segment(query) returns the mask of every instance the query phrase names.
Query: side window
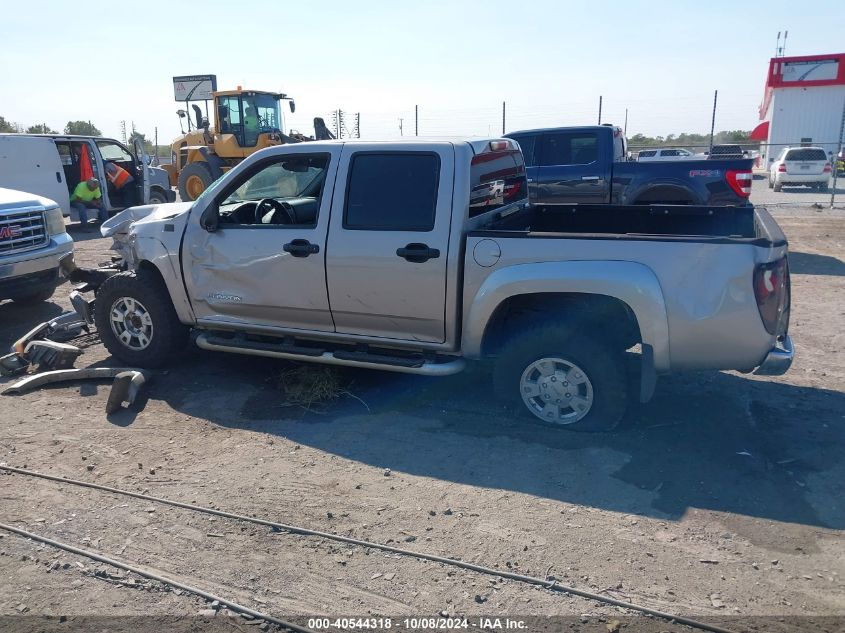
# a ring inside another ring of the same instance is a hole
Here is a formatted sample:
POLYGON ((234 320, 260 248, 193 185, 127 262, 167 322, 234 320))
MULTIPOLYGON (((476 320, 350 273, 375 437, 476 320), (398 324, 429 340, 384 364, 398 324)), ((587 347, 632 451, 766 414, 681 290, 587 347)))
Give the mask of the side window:
POLYGON ((563 165, 577 165, 588 164, 596 161, 598 157, 598 138, 596 134, 590 133, 554 133, 543 136, 540 165, 544 166, 563 165))
POLYGON ((302 155, 281 156, 268 163, 260 164, 219 195, 219 212, 220 222, 224 227, 233 225, 314 227, 317 220, 329 158, 328 154, 302 155))
POLYGON ((566 134, 548 134, 543 136, 541 154, 539 164, 542 166, 565 165, 570 164, 570 135, 566 134))
POLYGON ((524 158, 525 166, 530 167, 536 166, 537 163, 535 153, 535 149, 537 136, 532 135, 521 135, 512 137, 512 138, 518 142, 522 151, 524 158))
POLYGON ((97 145, 102 156, 103 160, 115 162, 133 162, 133 158, 127 150, 116 143, 104 141, 97 141, 97 145))
POLYGON ((571 148, 572 155, 571 164, 579 165, 592 163, 596 161, 598 157, 598 140, 596 134, 572 135, 571 148))
POLYGON ((360 230, 431 231, 434 226, 440 165, 439 156, 429 153, 359 153, 353 157, 348 182, 343 225, 345 229, 360 230))

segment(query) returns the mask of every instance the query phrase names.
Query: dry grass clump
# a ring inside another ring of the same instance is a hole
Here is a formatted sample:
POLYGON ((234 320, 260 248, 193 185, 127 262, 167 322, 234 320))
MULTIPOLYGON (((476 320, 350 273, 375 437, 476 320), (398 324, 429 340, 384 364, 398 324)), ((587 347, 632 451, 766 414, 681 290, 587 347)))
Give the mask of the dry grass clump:
POLYGON ((279 374, 277 383, 289 406, 298 406, 310 411, 319 413, 328 404, 345 395, 360 401, 366 408, 367 404, 349 391, 351 381, 345 380, 340 371, 335 367, 313 364, 298 364, 285 369, 279 374))

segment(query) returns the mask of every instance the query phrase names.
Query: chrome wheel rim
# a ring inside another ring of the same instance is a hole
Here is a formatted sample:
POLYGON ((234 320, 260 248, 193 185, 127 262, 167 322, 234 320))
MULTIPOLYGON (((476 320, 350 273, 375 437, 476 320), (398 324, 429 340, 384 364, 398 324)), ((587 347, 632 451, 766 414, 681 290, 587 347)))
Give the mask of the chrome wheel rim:
POLYGON ((153 323, 148 311, 143 304, 133 297, 120 297, 112 305, 110 312, 110 322, 113 332, 119 341, 129 349, 137 351, 145 349, 150 345, 153 335, 153 323))
POLYGON ((524 403, 533 414, 544 421, 564 425, 572 424, 584 418, 592 408, 594 400, 593 386, 584 370, 570 361, 556 357, 549 357, 536 360, 525 369, 520 380, 520 392, 524 403))

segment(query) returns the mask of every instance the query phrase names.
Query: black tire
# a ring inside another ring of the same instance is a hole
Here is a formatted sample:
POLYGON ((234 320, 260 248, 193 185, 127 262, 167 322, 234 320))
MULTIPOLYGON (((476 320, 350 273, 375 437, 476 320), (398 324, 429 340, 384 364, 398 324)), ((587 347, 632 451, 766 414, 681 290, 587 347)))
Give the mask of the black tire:
POLYGON ((23 305, 33 305, 47 301, 54 295, 55 288, 44 288, 33 294, 22 296, 13 299, 14 302, 23 305))
POLYGON ((775 182, 773 186, 773 190, 776 192, 781 192, 783 187, 784 186, 780 183, 775 182))
MULTIPOLYGON (((192 162, 185 166, 180 173, 178 179, 178 188, 181 200, 182 202, 193 201, 198 196, 192 196, 190 191, 191 187, 188 180, 199 179, 202 183, 202 191, 206 189, 214 182, 209 166, 204 162, 192 162)), ((194 193, 199 193, 195 190, 194 193)))
POLYGON ((156 189, 151 189, 149 196, 149 204, 163 204, 168 202, 167 198, 165 193, 161 191, 156 189))
POLYGON ((95 322, 101 340, 108 351, 114 356, 134 367, 151 368, 165 365, 187 342, 188 328, 180 322, 166 288, 160 278, 153 272, 140 270, 119 273, 108 278, 100 287, 97 293, 95 307, 95 322), (140 350, 135 338, 129 339, 134 346, 123 343, 112 325, 111 314, 117 302, 127 297, 138 303, 149 318, 151 330, 147 345, 140 350))
POLYGON ((523 400, 520 387, 523 374, 530 365, 541 358, 558 358, 575 365, 583 370, 592 386, 592 405, 587 414, 579 420, 566 424, 559 422, 547 422, 568 430, 592 432, 608 431, 616 427, 623 417, 627 407, 628 383, 623 352, 590 338, 588 334, 563 325, 528 325, 522 331, 505 342, 500 350, 494 365, 493 378, 495 392, 512 408, 520 409, 535 419, 543 419, 535 414, 523 400))
POLYGON ((773 189, 774 185, 773 182, 769 176, 768 181, 768 187, 769 189, 773 189))

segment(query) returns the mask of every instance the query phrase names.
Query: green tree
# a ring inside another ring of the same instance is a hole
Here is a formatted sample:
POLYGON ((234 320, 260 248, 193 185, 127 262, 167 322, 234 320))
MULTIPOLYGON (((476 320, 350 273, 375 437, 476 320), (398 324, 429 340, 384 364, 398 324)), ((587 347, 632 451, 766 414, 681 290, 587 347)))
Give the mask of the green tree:
POLYGON ((57 134, 58 132, 52 129, 44 123, 30 126, 26 129, 26 134, 57 134))
POLYGON ((64 133, 68 134, 90 136, 102 136, 102 132, 89 121, 76 120, 78 121, 69 121, 64 128, 64 133))
POLYGON ((4 117, 0 116, 0 133, 12 133, 17 132, 16 126, 11 122, 6 120, 4 117))

